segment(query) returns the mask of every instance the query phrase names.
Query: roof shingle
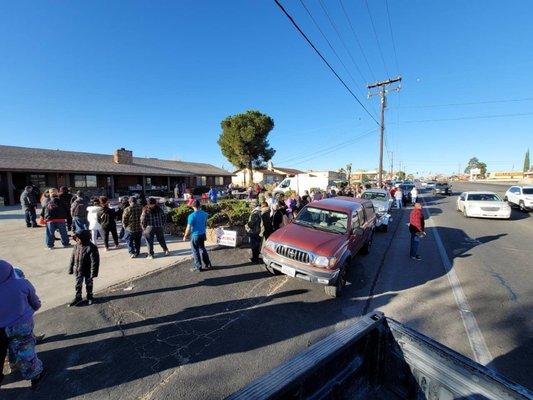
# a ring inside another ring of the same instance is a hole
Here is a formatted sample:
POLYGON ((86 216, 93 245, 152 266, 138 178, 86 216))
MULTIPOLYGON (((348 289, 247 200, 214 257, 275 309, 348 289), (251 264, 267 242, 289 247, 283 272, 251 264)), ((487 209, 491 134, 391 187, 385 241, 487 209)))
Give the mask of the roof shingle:
POLYGON ((44 149, 0 145, 0 170, 11 171, 25 171, 76 172, 129 175, 199 176, 203 175, 232 176, 230 172, 209 164, 168 160, 163 160, 155 158, 149 158, 133 157, 133 164, 119 164, 114 162, 113 155, 44 149))

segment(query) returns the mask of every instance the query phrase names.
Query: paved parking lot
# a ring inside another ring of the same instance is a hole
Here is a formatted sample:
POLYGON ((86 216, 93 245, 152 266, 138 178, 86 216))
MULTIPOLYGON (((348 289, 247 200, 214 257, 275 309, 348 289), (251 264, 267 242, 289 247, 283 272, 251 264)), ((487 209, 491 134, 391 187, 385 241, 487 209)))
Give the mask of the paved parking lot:
MULTIPOLYGON (((76 308, 55 307, 36 315, 36 330, 47 334, 45 341, 38 346, 40 356, 48 367, 48 375, 38 393, 29 392, 26 383, 9 376, 2 390, 3 399, 122 399, 127 392, 129 398, 152 399, 218 399, 226 396, 328 334, 354 321, 367 312, 377 309, 470 357, 475 357, 437 247, 434 230, 446 232, 443 217, 452 199, 433 199, 426 197, 432 220, 428 225, 429 235, 421 245, 422 262, 408 258, 408 232, 406 226, 409 210, 394 211, 394 220, 387 233, 377 232, 370 255, 355 257, 345 292, 340 300, 325 297, 322 287, 284 276, 271 276, 261 266, 248 263, 249 249, 220 249, 211 253, 215 270, 194 274, 189 272, 190 262, 186 260, 136 280, 115 286, 99 294, 95 305, 76 308)), ((502 287, 497 278, 485 272, 486 279, 480 280, 476 268, 463 264, 451 258, 475 314, 479 316, 481 330, 495 359, 492 365, 512 379, 530 386, 531 359, 526 308, 531 306, 531 296, 519 290, 520 306, 508 308, 513 300, 500 293, 502 287), (477 296, 480 288, 496 293, 501 309, 477 296), (509 316, 523 322, 512 326, 509 316)), ((480 246, 464 249, 465 258, 477 259, 483 252, 480 246)), ((446 250, 453 252, 456 241, 446 239, 446 250)), ((516 282, 509 280, 512 290, 516 282)))
MULTIPOLYGON (((53 251, 46 250, 44 242, 45 228, 26 228, 23 214, 19 207, 1 207, 0 212, 0 226, 3 233, 3 237, 0 243, 0 256, 24 271, 26 276, 32 281, 42 299, 42 307, 40 312, 65 304, 74 298, 74 278, 67 273, 68 262, 73 248, 63 248, 58 240, 53 251)), ((167 243, 172 255, 164 258, 162 252, 152 260, 145 259, 147 248, 143 245, 141 257, 134 259, 129 259, 126 243, 122 243, 120 248, 104 252, 103 245, 99 246, 101 261, 100 275, 95 281, 95 292, 113 285, 157 270, 186 259, 190 258, 190 251, 189 244, 181 241, 174 237, 166 236, 167 243)), ((162 251, 156 243, 155 252, 162 251)), ((60 233, 55 233, 58 238, 60 233)))

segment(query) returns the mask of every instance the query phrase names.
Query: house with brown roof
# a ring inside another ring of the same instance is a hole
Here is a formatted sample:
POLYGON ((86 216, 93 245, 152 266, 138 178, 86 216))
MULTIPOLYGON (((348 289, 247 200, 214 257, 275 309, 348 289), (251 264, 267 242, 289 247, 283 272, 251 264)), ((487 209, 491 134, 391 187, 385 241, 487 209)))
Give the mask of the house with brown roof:
POLYGON ((209 186, 224 187, 231 183, 232 173, 209 164, 149 158, 134 157, 132 151, 122 148, 117 150, 112 154, 102 154, 10 146, 0 145, 0 195, 7 204, 17 204, 22 191, 26 185, 33 184, 42 190, 46 188, 66 186, 74 190, 81 190, 88 195, 97 194, 112 197, 142 192, 148 195, 172 196, 176 184, 182 192, 186 188, 192 189, 209 186))
MULTIPOLYGON (((252 182, 255 183, 267 184, 278 183, 287 177, 296 175, 304 172, 296 169, 283 167, 275 167, 270 161, 266 168, 253 169, 253 177, 252 182)), ((246 169, 242 169, 233 172, 232 183, 243 188, 246 184, 246 181, 249 185, 248 173, 246 169)))

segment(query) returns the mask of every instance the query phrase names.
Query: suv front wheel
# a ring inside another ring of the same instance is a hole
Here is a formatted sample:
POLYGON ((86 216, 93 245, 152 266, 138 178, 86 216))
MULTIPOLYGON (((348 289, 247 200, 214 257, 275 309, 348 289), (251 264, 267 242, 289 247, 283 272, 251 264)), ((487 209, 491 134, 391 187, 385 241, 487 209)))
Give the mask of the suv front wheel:
POLYGON ((336 298, 341 296, 343 288, 345 287, 346 283, 347 270, 349 265, 349 261, 344 264, 341 268, 337 280, 333 286, 325 286, 324 289, 326 294, 331 297, 336 298))

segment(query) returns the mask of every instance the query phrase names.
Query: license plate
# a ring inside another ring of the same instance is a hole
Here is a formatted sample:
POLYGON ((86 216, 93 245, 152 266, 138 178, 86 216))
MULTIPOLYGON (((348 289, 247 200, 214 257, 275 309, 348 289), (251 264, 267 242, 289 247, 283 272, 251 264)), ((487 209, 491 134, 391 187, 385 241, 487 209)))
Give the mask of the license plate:
POLYGON ((282 266, 281 272, 284 274, 289 275, 287 276, 295 277, 296 273, 295 269, 287 266, 282 266))

